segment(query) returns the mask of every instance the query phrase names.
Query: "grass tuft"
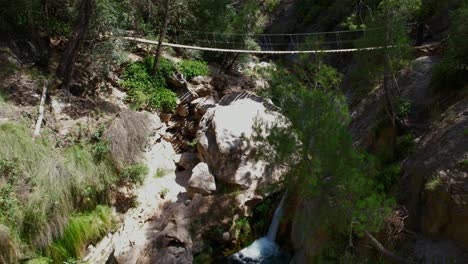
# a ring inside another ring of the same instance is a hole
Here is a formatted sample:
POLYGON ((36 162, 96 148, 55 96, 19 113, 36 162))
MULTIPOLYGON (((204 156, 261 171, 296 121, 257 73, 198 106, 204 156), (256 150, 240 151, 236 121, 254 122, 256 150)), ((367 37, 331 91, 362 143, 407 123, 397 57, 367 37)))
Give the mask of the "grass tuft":
POLYGON ((158 168, 155 173, 153 177, 156 178, 160 178, 164 177, 164 176, 169 174, 171 170, 162 168, 158 168))
POLYGON ((439 177, 435 177, 431 179, 425 184, 425 189, 428 191, 434 191, 439 187, 441 186, 442 182, 442 181, 439 177))
POLYGON ((53 242, 46 250, 46 255, 52 259, 54 263, 62 263, 70 259, 76 259, 80 257, 86 246, 90 243, 96 242, 113 228, 114 224, 112 217, 111 208, 103 206, 98 206, 96 209, 90 212, 73 215, 70 219, 64 230, 62 238, 53 242))

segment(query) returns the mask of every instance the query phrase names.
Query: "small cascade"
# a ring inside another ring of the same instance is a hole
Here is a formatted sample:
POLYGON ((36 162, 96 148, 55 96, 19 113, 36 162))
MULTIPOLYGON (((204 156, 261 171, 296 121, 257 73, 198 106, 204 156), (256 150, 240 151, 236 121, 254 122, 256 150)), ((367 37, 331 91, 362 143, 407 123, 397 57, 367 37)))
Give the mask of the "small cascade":
POLYGON ((287 196, 287 191, 286 191, 281 200, 279 204, 274 213, 271 224, 270 224, 266 238, 272 241, 275 242, 281 218, 282 218, 283 212, 283 208, 286 196, 287 196))
POLYGON ((269 227, 267 235, 253 242, 252 244, 231 256, 230 259, 230 263, 240 263, 244 264, 251 263, 260 263, 258 264, 267 263, 283 263, 280 259, 281 252, 278 246, 275 242, 279 226, 283 213, 283 208, 285 200, 287 196, 287 190, 281 200, 278 206, 275 210, 272 220, 269 227))

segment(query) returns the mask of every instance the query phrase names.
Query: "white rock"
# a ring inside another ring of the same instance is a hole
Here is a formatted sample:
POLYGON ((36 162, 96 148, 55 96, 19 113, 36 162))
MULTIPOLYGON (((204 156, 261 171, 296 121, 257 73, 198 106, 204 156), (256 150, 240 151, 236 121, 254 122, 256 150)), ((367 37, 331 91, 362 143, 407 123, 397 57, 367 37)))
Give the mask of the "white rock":
MULTIPOLYGON (((198 145, 198 149, 200 160, 207 163, 211 171, 217 179, 226 183, 239 185, 246 189, 256 189, 260 185, 265 186, 279 181, 281 176, 281 170, 262 160, 256 160, 254 153, 257 142, 251 142, 248 145, 246 139, 250 139, 254 132, 253 126, 259 120, 265 125, 271 125, 284 118, 279 113, 267 111, 263 104, 249 98, 245 98, 233 102, 225 106, 219 105, 214 108, 209 109, 202 119, 199 126, 199 130, 197 134, 198 145)), ((263 136, 267 136, 265 132, 263 136)))
POLYGON ((193 168, 191 177, 188 182, 189 187, 189 191, 197 193, 206 194, 210 194, 214 191, 216 191, 216 185, 214 176, 210 172, 207 163, 200 163, 193 168))

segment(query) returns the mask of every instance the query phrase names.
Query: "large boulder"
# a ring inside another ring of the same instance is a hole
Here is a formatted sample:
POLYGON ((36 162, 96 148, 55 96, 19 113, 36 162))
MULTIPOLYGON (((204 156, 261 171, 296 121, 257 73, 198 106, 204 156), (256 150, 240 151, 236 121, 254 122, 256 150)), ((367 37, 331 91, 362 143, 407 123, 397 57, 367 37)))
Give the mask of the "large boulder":
POLYGON ((193 168, 191 177, 188 182, 189 188, 189 193, 211 194, 214 191, 216 191, 216 185, 214 176, 210 172, 207 163, 200 163, 193 168))
MULTIPOLYGON (((237 185, 245 189, 256 189, 261 186, 267 186, 279 181, 281 176, 281 169, 263 160, 258 160, 257 153, 258 143, 250 139, 254 133, 254 126, 259 123, 262 126, 271 126, 280 120, 284 120, 279 113, 270 110, 269 109, 275 109, 261 98, 250 94, 243 93, 230 95, 229 98, 223 98, 220 104, 213 108, 208 109, 206 114, 202 118, 197 135, 198 149, 200 160, 207 163, 210 170, 218 180, 225 183, 237 185)), ((267 135, 264 128, 262 137, 267 135)))
POLYGON ((188 152, 184 152, 184 153, 176 155, 175 158, 174 162, 185 170, 190 170, 196 166, 199 162, 199 160, 197 154, 188 152))

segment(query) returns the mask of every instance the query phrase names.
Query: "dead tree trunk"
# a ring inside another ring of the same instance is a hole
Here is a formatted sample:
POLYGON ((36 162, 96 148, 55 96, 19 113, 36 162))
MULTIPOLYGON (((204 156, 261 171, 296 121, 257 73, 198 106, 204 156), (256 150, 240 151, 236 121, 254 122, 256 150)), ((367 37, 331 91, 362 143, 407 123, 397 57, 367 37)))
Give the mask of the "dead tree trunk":
POLYGON ((394 263, 403 264, 412 264, 414 263, 401 257, 393 253, 387 249, 376 239, 367 231, 364 231, 365 235, 370 241, 373 247, 379 251, 382 254, 394 263))
POLYGON ((34 141, 36 137, 40 135, 40 132, 43 119, 44 115, 45 106, 47 91, 47 87, 48 83, 47 80, 45 80, 40 102, 39 109, 39 115, 36 123, 35 128, 33 135, 33 139, 34 141))
POLYGON ((79 48, 88 29, 90 20, 92 13, 95 0, 82 0, 80 5, 79 12, 78 16, 73 27, 72 32, 65 51, 63 55, 60 63, 57 70, 57 75, 59 79, 61 79, 63 88, 68 88, 72 77, 75 62, 78 54, 79 48))
POLYGON ((160 58, 162 50, 162 43, 164 40, 166 33, 169 20, 169 12, 170 0, 165 0, 164 9, 165 9, 164 14, 164 16, 162 24, 159 35, 159 40, 154 60, 153 69, 153 76, 156 77, 160 60, 160 58))

